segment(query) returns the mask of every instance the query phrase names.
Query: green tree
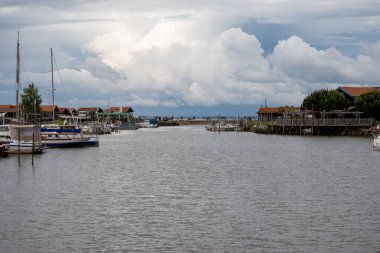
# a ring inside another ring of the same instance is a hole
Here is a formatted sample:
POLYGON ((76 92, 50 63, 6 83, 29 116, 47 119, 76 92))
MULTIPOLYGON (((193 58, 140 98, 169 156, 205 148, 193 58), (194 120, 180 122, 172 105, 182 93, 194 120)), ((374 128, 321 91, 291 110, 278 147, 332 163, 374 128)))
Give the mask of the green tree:
POLYGON ((38 88, 33 84, 35 83, 30 83, 27 87, 23 89, 23 94, 21 94, 21 107, 23 111, 27 117, 28 119, 28 114, 33 114, 36 110, 36 113, 41 113, 41 109, 40 106, 42 102, 41 96, 39 95, 38 88))
POLYGON ((355 99, 355 106, 358 111, 360 111, 364 112, 367 116, 375 118, 380 121, 380 91, 372 91, 367 93, 363 94, 355 99))
POLYGON ((304 99, 302 105, 303 109, 321 111, 344 110, 347 106, 348 104, 346 99, 343 94, 342 94, 335 90, 322 89, 313 92, 304 99))

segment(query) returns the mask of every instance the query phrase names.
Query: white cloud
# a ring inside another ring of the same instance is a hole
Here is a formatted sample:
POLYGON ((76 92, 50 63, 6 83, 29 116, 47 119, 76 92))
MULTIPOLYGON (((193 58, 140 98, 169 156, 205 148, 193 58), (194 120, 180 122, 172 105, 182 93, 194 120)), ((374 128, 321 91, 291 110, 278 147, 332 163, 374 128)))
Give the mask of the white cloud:
POLYGON ((352 58, 345 56, 335 48, 329 48, 325 50, 318 50, 312 47, 297 36, 293 36, 286 40, 280 41, 274 49, 273 53, 269 58, 275 69, 283 72, 295 79, 301 79, 311 84, 318 83, 357 83, 372 84, 380 81, 380 77, 378 73, 379 66, 379 60, 372 57, 378 57, 376 54, 372 55, 360 55, 356 58, 352 58))
MULTIPOLYGON (((123 82, 119 82, 120 90, 125 90, 134 94, 134 100, 140 103, 147 101, 149 106, 153 104, 151 100, 142 99, 148 94, 155 96, 154 104, 175 106, 186 105, 205 105, 209 106, 221 104, 230 104, 239 105, 260 103, 264 97, 275 96, 277 92, 288 92, 283 90, 287 83, 285 75, 281 72, 272 69, 268 61, 263 55, 263 50, 257 38, 244 32, 239 28, 228 29, 212 39, 205 40, 200 36, 196 36, 197 24, 187 24, 180 30, 182 21, 169 20, 167 25, 162 21, 138 41, 135 41, 135 47, 115 47, 111 50, 104 49, 102 45, 110 46, 109 41, 118 41, 119 32, 112 32, 100 37, 96 38, 89 48, 101 57, 103 61, 123 72, 127 79, 123 82), (186 31, 191 31, 192 38, 186 37, 186 31), (128 61, 121 57, 114 56, 128 55, 128 61), (177 33, 183 33, 183 35, 173 36, 177 33)), ((293 101, 299 102, 302 92, 293 91, 293 101)), ((126 37, 134 37, 132 33, 126 37)), ((290 98, 283 101, 290 102, 290 98)))
MULTIPOLYGON (((58 64, 63 68, 62 77, 70 97, 74 97, 73 102, 83 105, 106 104, 109 95, 111 103, 119 105, 175 106, 200 105, 206 106, 225 105, 261 105, 266 97, 273 104, 299 105, 305 95, 318 88, 332 88, 344 84, 380 84, 380 42, 361 37, 360 33, 379 34, 380 14, 376 13, 380 3, 368 0, 356 1, 331 0, 308 2, 299 0, 291 1, 238 0, 232 1, 195 0, 190 2, 181 0, 153 1, 148 0, 134 1, 115 1, 82 1, 78 4, 56 3, 45 1, 35 1, 31 4, 7 5, 0 8, 0 36, 4 41, 0 53, 4 57, 1 61, 3 68, 0 74, 2 94, 10 92, 14 84, 8 84, 14 74, 14 50, 16 29, 21 28, 22 50, 22 60, 29 72, 29 78, 40 86, 46 96, 50 81, 48 71, 44 65, 50 47, 54 48, 58 64), (262 44, 272 35, 269 31, 260 37, 253 26, 249 34, 241 28, 242 24, 249 24, 249 20, 256 20, 255 26, 262 24, 286 25, 292 29, 288 34, 298 34, 280 39, 270 54, 265 56, 262 44), (360 52, 345 53, 339 46, 349 44, 360 48, 360 52), (309 40, 318 37, 321 41, 309 40), (331 43, 329 47, 319 46, 331 43)), ((0 95, 3 102, 6 96, 0 95)))

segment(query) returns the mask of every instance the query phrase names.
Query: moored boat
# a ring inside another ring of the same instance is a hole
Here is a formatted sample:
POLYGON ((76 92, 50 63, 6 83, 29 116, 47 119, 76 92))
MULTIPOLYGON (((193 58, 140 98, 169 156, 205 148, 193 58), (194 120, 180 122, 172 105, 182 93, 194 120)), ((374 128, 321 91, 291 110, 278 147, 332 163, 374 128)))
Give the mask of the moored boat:
POLYGON ((9 154, 38 154, 43 152, 43 147, 42 149, 41 141, 40 128, 35 125, 0 125, 0 138, 4 140, 8 141, 9 150, 8 151, 9 154))
POLYGON ((376 131, 373 134, 374 138, 373 143, 373 148, 380 151, 380 131, 379 126, 376 131))
POLYGON ((142 122, 140 122, 136 124, 138 128, 156 128, 158 127, 158 123, 157 119, 153 118, 151 119, 147 119, 142 122))
POLYGON ((99 146, 99 139, 97 135, 83 135, 81 129, 74 126, 45 125, 41 129, 41 138, 43 147, 52 148, 74 147, 95 146, 99 146))
POLYGON ((120 123, 115 125, 115 126, 117 130, 136 130, 137 128, 136 124, 134 122, 130 122, 124 121, 122 122, 118 122, 120 123))
POLYGON ((0 157, 6 157, 8 156, 9 148, 9 141, 1 139, 0 140, 0 157))

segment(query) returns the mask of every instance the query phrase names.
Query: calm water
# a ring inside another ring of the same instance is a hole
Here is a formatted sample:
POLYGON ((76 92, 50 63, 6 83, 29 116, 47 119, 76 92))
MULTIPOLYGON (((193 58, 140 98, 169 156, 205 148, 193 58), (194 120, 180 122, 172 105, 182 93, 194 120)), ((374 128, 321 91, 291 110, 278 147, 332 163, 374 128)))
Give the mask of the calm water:
POLYGON ((49 149, 45 154, 35 157, 33 169, 30 156, 22 156, 20 166, 16 157, 0 159, 0 252, 7 252, 193 252, 380 252, 380 153, 371 149, 371 138, 274 136, 248 133, 214 133, 205 131, 203 127, 175 127, 171 128, 145 129, 100 137, 100 147, 73 149, 49 149))

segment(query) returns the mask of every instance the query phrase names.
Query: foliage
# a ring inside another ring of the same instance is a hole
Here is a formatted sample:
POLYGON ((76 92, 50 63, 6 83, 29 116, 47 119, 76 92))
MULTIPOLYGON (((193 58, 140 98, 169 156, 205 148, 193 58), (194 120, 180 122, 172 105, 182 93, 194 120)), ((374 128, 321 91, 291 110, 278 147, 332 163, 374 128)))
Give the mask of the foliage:
POLYGON ((25 114, 37 112, 35 113, 41 113, 41 109, 40 106, 42 102, 41 96, 39 95, 38 88, 33 84, 35 83, 30 83, 27 87, 23 89, 23 94, 21 94, 21 107, 25 114))
POLYGON ((53 124, 63 125, 64 123, 64 121, 60 119, 54 119, 52 123, 53 124))
POLYGON ((380 121, 380 91, 372 91, 367 93, 366 93, 356 98, 355 102, 355 106, 358 111, 360 111, 364 112, 367 116, 375 118, 380 121))
POLYGON ((310 110, 323 111, 323 110, 327 111, 338 110, 344 110, 348 105, 347 101, 343 94, 342 94, 335 90, 322 89, 313 92, 304 99, 302 105, 303 109, 310 110))

